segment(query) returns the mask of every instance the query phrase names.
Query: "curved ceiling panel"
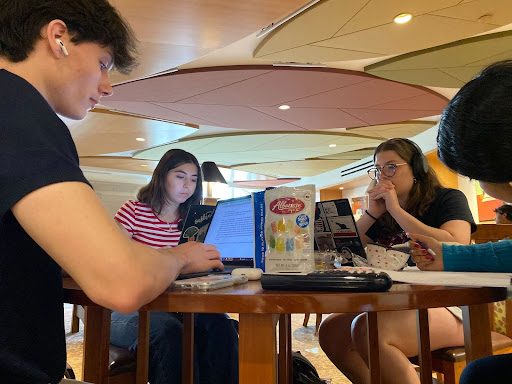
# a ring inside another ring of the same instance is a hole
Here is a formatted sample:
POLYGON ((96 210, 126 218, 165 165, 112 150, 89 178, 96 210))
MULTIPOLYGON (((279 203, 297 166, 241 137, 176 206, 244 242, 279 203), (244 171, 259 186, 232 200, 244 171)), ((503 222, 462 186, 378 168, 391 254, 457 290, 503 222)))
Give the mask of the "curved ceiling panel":
POLYGON ((123 157, 111 156, 87 156, 83 157, 80 157, 80 166, 104 168, 109 169, 126 171, 151 175, 156 167, 158 161, 149 161, 123 157))
POLYGON ((443 44, 489 31, 512 22, 512 2, 501 0, 475 0, 471 1, 449 0, 412 1, 406 0, 326 0, 315 5, 274 30, 260 43, 254 52, 254 58, 278 61, 295 62, 328 62, 354 60, 387 55, 393 55, 443 44), (409 23, 400 25, 393 22, 394 17, 402 13, 410 13, 414 17, 409 23))
POLYGON ((470 38, 437 47, 410 53, 389 59, 366 67, 365 71, 387 79, 425 86, 456 88, 461 87, 485 67, 491 63, 512 57, 512 31, 507 31, 470 38))
POLYGON ((80 156, 88 156, 142 149, 151 146, 159 145, 180 139, 197 131, 197 128, 146 118, 115 113, 100 109, 89 112, 84 120, 79 121, 62 118, 69 128, 80 156), (137 141, 136 138, 143 138, 145 141, 137 141))
POLYGON ((433 127, 438 123, 431 121, 407 121, 402 123, 382 125, 377 125, 365 127, 351 128, 347 129, 348 133, 378 137, 382 138, 384 140, 391 138, 402 137, 407 137, 405 138, 413 137, 433 127))
POLYGON ((285 131, 312 130, 357 127, 398 122, 411 119, 417 119, 439 114, 447 104, 447 99, 431 90, 381 79, 375 76, 356 71, 320 68, 292 68, 263 66, 238 66, 218 67, 184 70, 171 74, 115 86, 115 95, 101 100, 102 104, 119 112, 133 113, 166 120, 256 131, 285 131), (290 109, 281 111, 278 107, 284 104, 290 105, 290 109))
POLYGON ((274 162, 269 162, 243 165, 232 167, 233 169, 242 171, 275 176, 280 175, 293 177, 295 176, 310 177, 350 164, 354 160, 334 160, 312 159, 310 160, 274 162))
POLYGON ((274 179, 258 180, 251 180, 233 181, 231 185, 235 187, 246 188, 253 188, 262 189, 272 187, 277 187, 277 186, 300 180, 300 178, 272 178, 274 179))
POLYGON ((114 4, 133 28, 140 43, 140 65, 128 76, 124 76, 116 72, 112 74, 111 80, 114 84, 130 79, 134 79, 170 69, 189 62, 215 50, 222 48, 239 40, 252 33, 263 25, 267 25, 303 5, 307 0, 284 0, 276 1, 272 0, 246 1, 218 0, 214 2, 210 0, 179 1, 159 0, 114 0, 114 4))
MULTIPOLYGON (((215 135, 206 137, 186 138, 174 143, 164 145, 140 151, 133 155, 133 159, 158 161, 166 151, 177 148, 192 152, 198 158, 199 162, 212 161, 221 166, 267 175, 281 175, 298 177, 315 175, 332 169, 346 165, 371 155, 375 147, 382 142, 383 138, 379 137, 363 136, 347 133, 336 133, 322 132, 310 133, 306 132, 280 133, 265 132, 256 134, 249 134, 243 133, 228 135, 215 135), (316 160, 303 167, 296 164, 305 160, 316 160), (277 168, 272 169, 268 164, 282 164, 277 168)), ((388 129, 390 131, 416 125, 426 130, 434 123, 414 122, 405 124, 398 124, 388 129)), ((386 125, 379 128, 386 130, 386 125)))

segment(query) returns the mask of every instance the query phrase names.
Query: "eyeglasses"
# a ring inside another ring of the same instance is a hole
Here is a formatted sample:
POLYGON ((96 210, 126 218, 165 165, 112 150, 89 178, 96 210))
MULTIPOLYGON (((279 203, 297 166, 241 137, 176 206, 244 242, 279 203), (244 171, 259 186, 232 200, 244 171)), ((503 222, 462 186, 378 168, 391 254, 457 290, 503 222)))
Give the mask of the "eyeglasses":
POLYGON ((385 175, 387 177, 392 177, 396 174, 396 169, 399 165, 400 166, 408 164, 405 162, 404 163, 394 164, 388 164, 382 167, 383 168, 377 167, 373 167, 369 169, 367 171, 370 178, 373 180, 377 179, 377 178, 381 173, 385 175))

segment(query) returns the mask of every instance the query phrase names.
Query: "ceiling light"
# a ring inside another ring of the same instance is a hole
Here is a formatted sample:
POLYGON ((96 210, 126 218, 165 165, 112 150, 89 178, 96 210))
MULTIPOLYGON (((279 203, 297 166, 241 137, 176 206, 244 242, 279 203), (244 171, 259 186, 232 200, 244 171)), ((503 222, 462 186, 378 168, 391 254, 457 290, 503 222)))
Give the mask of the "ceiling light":
POLYGON ((147 167, 147 164, 142 164, 139 166, 143 167, 147 167))
POLYGON ((291 108, 289 105, 282 105, 278 107, 280 110, 287 110, 291 108))
POLYGON ((343 187, 339 187, 339 190, 343 190, 345 188, 343 187))
POLYGON ((329 147, 334 148, 332 147, 336 147, 336 144, 329 144, 329 147))
POLYGON ((412 15, 408 13, 403 13, 398 15, 394 18, 394 22, 398 24, 403 24, 408 22, 412 19, 412 15))
POLYGON ((140 137, 135 139, 137 140, 135 141, 140 141, 141 142, 145 141, 145 139, 140 137))

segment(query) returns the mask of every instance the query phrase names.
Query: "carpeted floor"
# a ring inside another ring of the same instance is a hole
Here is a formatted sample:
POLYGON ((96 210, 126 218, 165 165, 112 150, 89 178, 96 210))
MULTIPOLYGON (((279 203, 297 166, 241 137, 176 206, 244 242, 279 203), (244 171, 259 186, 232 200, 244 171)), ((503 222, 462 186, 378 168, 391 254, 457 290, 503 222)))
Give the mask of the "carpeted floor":
MULTIPOLYGON (((300 314, 292 315, 292 330, 293 336, 292 349, 300 351, 302 355, 309 359, 316 368, 321 378, 331 379, 331 384, 348 384, 350 383, 335 367, 325 355, 319 346, 317 337, 314 336, 314 328, 316 315, 312 314, 307 327, 302 326, 304 315, 300 314)), ((71 323, 72 305, 64 304, 68 362, 72 367, 76 375, 77 379, 81 378, 82 351, 83 333, 83 324, 80 324, 80 332, 73 334, 70 333, 71 323)), ((232 318, 237 318, 237 314, 232 314, 232 318)))

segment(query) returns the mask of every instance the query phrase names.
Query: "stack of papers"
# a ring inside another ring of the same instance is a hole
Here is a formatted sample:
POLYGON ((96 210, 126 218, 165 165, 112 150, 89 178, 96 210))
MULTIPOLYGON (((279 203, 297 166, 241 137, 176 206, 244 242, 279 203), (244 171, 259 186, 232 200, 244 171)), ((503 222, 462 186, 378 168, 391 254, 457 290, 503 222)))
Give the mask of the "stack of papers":
POLYGON ((471 272, 428 271, 422 271, 415 267, 407 267, 401 271, 393 271, 378 269, 374 270, 387 273, 394 281, 401 282, 428 285, 470 286, 487 287, 511 287, 512 277, 512 273, 471 272))

